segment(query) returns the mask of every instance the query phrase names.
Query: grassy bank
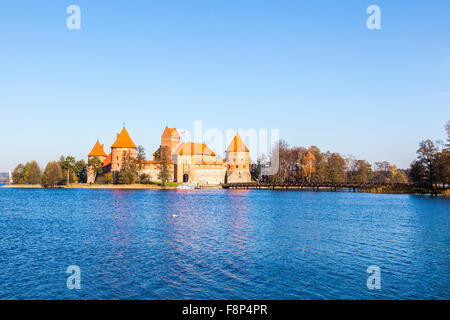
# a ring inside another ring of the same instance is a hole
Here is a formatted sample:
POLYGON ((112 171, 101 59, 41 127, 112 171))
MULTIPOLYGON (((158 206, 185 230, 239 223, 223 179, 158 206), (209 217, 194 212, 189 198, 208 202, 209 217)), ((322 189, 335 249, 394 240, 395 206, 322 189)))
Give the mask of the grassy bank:
POLYGON ((75 188, 96 189, 174 189, 178 187, 178 183, 172 182, 168 182, 165 187, 160 183, 156 183, 144 184, 72 184, 62 187, 67 188, 75 188))
MULTIPOLYGON (((152 182, 148 184, 81 184, 77 183, 66 185, 58 186, 55 188, 68 189, 175 189, 182 184, 175 182, 170 182, 166 183, 166 186, 162 186, 162 182, 152 182)), ((3 188, 9 188, 30 189, 45 188, 40 185, 14 184, 9 185, 4 185, 3 188)), ((221 185, 204 185, 199 187, 201 189, 221 189, 221 185)))
MULTIPOLYGON (((148 184, 126 184, 122 185, 118 184, 80 184, 76 183, 67 185, 59 186, 56 188, 69 189, 74 189, 78 188, 83 189, 175 189, 181 184, 174 182, 168 182, 165 187, 159 182, 153 182, 148 184)), ((431 194, 432 190, 428 188, 420 188, 412 186, 401 185, 399 186, 382 186, 378 187, 362 188, 357 191, 367 193, 392 194, 431 194)), ((4 185, 3 188, 14 188, 31 189, 44 188, 40 185, 14 184, 4 185)), ((221 189, 221 185, 202 185, 200 189, 221 189)), ((441 196, 450 197, 450 190, 446 190, 444 191, 437 191, 441 196)), ((299 190, 296 188, 289 188, 287 189, 279 187, 274 190, 299 190)), ((328 191, 331 189, 326 187, 321 187, 319 191, 328 191)), ((311 188, 304 188, 305 191, 314 189, 311 188)), ((265 187, 261 189, 271 189, 273 188, 265 187)))
POLYGON ((39 184, 35 184, 31 185, 25 184, 8 184, 3 186, 5 188, 24 188, 29 189, 44 188, 39 184))
MULTIPOLYGON (((430 194, 434 191, 430 188, 417 187, 413 186, 403 185, 394 185, 392 186, 385 186, 365 188, 360 189, 361 192, 373 193, 396 194, 430 194)), ((438 195, 439 194, 450 196, 450 191, 448 190, 446 191, 438 191, 438 195)))
MULTIPOLYGON (((67 185, 57 186, 57 188, 66 189, 74 189, 78 188, 85 189, 174 189, 178 187, 178 183, 170 182, 163 187, 161 183, 143 184, 129 184, 125 185, 113 184, 71 184, 67 185)), ((13 184, 3 186, 3 187, 8 188, 18 188, 29 189, 44 188, 40 185, 13 184)))

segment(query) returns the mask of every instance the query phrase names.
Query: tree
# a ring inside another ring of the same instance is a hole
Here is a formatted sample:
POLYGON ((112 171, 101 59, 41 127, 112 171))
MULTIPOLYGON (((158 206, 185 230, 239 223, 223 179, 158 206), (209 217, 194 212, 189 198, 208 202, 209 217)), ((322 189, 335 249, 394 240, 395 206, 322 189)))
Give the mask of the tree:
MULTIPOLYGON (((408 173, 410 180, 415 183, 425 184, 432 186, 439 183, 446 184, 448 183, 450 174, 450 162, 449 151, 446 149, 439 150, 439 146, 428 139, 420 142, 417 152, 417 159, 412 163, 408 173)), ((447 125, 446 129, 448 133, 447 125)))
POLYGON ((327 180, 327 156, 326 154, 321 152, 319 148, 315 146, 311 146, 308 150, 314 155, 315 161, 315 169, 312 175, 312 180, 317 183, 321 183, 327 180))
POLYGON ((450 150, 450 121, 447 121, 446 125, 445 126, 446 133, 447 135, 447 139, 446 148, 449 152, 450 150))
POLYGON ((73 171, 76 177, 78 182, 83 183, 85 183, 87 180, 87 165, 85 161, 83 160, 78 160, 80 161, 76 161, 73 166, 73 171))
POLYGON ((256 181, 260 181, 264 180, 264 177, 262 177, 262 169, 268 166, 267 159, 265 155, 263 154, 259 156, 256 162, 257 163, 252 163, 250 168, 251 178, 252 180, 256 181))
POLYGON ((145 159, 146 159, 146 155, 145 150, 143 146, 139 145, 137 148, 137 153, 136 158, 138 162, 138 171, 140 172, 142 168, 142 164, 145 159))
POLYGON ((346 178, 346 163, 344 159, 337 153, 332 153, 328 155, 327 164, 328 164, 327 169, 327 177, 329 182, 338 183, 340 183, 345 182, 346 178))
POLYGON ((136 179, 136 175, 133 171, 129 170, 121 170, 118 174, 117 183, 120 184, 134 184, 136 179))
POLYGON ((426 183, 426 174, 425 169, 423 165, 420 161, 416 160, 414 160, 411 164, 408 173, 409 182, 418 184, 422 184, 426 183))
POLYGON ((450 151, 446 149, 444 149, 438 154, 437 161, 437 181, 440 182, 445 185, 450 183, 450 151))
POLYGON ((385 161, 381 162, 375 162, 374 167, 375 169, 373 175, 373 181, 371 182, 378 184, 386 184, 391 182, 391 165, 388 161, 385 161))
POLYGON ((20 163, 19 163, 14 170, 13 169, 12 176, 13 184, 25 184, 26 182, 24 174, 24 165, 20 163))
POLYGON ((113 183, 113 177, 111 172, 107 172, 109 173, 104 174, 103 179, 105 184, 109 184, 113 183))
POLYGON ((159 147, 153 154, 154 160, 159 161, 160 161, 160 159, 161 147, 159 147))
POLYGON ((63 180, 62 170, 60 165, 57 161, 52 161, 47 164, 47 165, 42 176, 42 180, 41 184, 45 187, 54 187, 61 183, 63 180))
MULTIPOLYGON (((294 154, 285 140, 281 140, 278 142, 278 160, 279 164, 277 173, 271 177, 271 181, 277 183, 281 183, 288 182, 292 177, 293 173, 292 171, 298 170, 298 159, 295 154, 299 152, 296 150, 294 154)), ((277 150, 273 150, 271 156, 271 164, 274 165, 273 163, 276 159, 275 153, 277 150)))
POLYGON ((136 162, 136 158, 133 157, 129 151, 125 151, 122 156, 122 166, 119 173, 117 174, 116 179, 116 183, 121 184, 134 184, 136 180, 137 176, 136 171, 137 167, 136 162))
POLYGON ((305 180, 309 183, 311 183, 312 174, 315 173, 315 160, 316 162, 314 155, 311 151, 308 150, 304 155, 303 160, 302 158, 301 165, 302 175, 305 180))
POLYGON ((64 158, 64 156, 61 156, 60 161, 61 169, 66 171, 65 172, 66 180, 66 184, 69 184, 72 179, 73 182, 73 178, 71 175, 71 174, 73 171, 73 167, 76 161, 74 157, 70 156, 68 156, 64 158))
POLYGON ((133 157, 129 151, 125 151, 122 156, 122 166, 121 170, 125 170, 126 171, 130 170, 131 171, 136 172, 137 168, 136 158, 133 157))
POLYGON ((396 165, 392 165, 390 169, 390 182, 393 183, 407 183, 407 177, 404 171, 402 170, 398 170, 397 166, 396 165))
POLYGON ((439 174, 438 171, 438 163, 439 149, 431 140, 427 139, 419 143, 419 148, 417 151, 418 158, 417 160, 421 163, 423 167, 425 172, 426 182, 431 185, 437 183, 437 179, 439 174))
POLYGON ((31 161, 26 164, 27 177, 26 177, 28 185, 29 184, 40 184, 41 180, 42 173, 40 168, 36 161, 31 161))
POLYGON ((446 124, 445 128, 447 136, 447 142, 439 157, 439 176, 443 184, 450 184, 450 122, 449 120, 446 124))
POLYGON ((347 182, 354 182, 354 175, 356 168, 356 161, 357 161, 353 155, 348 155, 345 159, 347 170, 347 182))
POLYGON ((103 173, 102 165, 102 161, 97 157, 94 157, 88 160, 88 166, 92 171, 94 175, 94 177, 93 181, 96 181, 97 176, 103 173))
POLYGON ((160 169, 158 175, 158 177, 162 183, 164 187, 169 180, 170 178, 170 172, 169 168, 170 160, 170 152, 167 146, 161 146, 160 155, 160 169))
POLYGON ((359 184, 364 184, 368 183, 372 175, 372 170, 371 166, 367 161, 363 160, 356 160, 354 165, 352 177, 352 182, 359 184))
POLYGON ((149 184, 151 181, 150 176, 147 174, 144 173, 140 175, 139 179, 139 183, 144 184, 149 184))

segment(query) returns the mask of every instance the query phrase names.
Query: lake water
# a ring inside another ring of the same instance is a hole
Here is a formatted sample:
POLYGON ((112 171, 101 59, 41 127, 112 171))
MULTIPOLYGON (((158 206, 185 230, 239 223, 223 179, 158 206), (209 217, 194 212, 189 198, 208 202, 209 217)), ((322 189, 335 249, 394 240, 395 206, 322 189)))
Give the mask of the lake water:
POLYGON ((341 192, 307 192, 260 190, 103 190, 81 189, 32 190, 0 188, 0 299, 450 299, 450 251, 450 201, 423 196, 403 195, 385 195, 341 192), (68 265, 78 265, 81 270, 81 290, 68 290, 66 284, 68 265), (366 283, 369 274, 365 272, 370 265, 379 266, 381 271, 381 290, 368 290, 366 283))

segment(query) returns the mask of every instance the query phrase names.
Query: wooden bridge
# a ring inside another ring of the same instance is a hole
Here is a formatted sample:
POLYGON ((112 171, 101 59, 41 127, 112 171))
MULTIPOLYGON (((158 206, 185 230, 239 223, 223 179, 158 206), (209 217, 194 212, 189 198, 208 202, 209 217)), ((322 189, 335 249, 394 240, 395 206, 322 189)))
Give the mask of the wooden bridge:
POLYGON ((435 195, 447 189, 443 186, 430 186, 401 183, 390 184, 386 183, 374 184, 340 183, 273 183, 251 182, 249 183, 227 183, 222 185, 223 188, 228 189, 261 189, 284 190, 315 191, 334 191, 341 190, 353 192, 383 187, 391 187, 395 193, 395 189, 400 190, 416 190, 422 193, 429 193, 435 195))

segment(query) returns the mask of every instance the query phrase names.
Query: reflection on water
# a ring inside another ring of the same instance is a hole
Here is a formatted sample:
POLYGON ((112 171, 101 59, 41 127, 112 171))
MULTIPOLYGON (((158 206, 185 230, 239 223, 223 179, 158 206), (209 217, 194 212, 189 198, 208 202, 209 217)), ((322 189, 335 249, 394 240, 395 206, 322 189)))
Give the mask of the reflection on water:
POLYGON ((428 298, 448 299, 450 291, 448 262, 450 243, 448 235, 450 201, 407 195, 389 195, 337 193, 291 192, 259 190, 39 190, 0 189, 0 298, 71 299, 351 299, 407 299, 428 298), (79 265, 82 271, 82 290, 68 290, 65 285, 67 265, 79 265), (382 272, 382 290, 370 291, 366 286, 368 265, 379 265, 382 272))

